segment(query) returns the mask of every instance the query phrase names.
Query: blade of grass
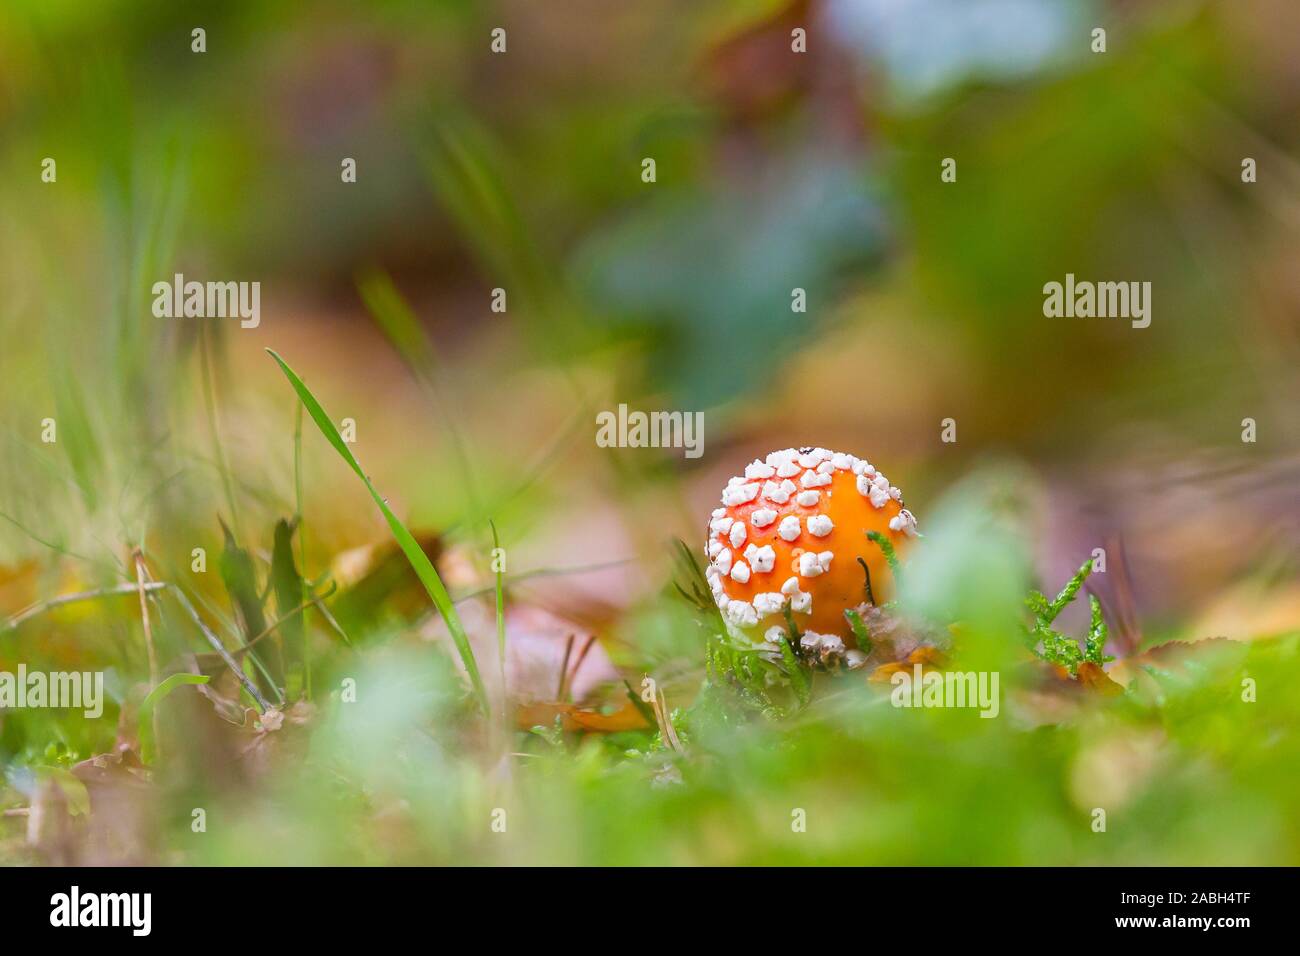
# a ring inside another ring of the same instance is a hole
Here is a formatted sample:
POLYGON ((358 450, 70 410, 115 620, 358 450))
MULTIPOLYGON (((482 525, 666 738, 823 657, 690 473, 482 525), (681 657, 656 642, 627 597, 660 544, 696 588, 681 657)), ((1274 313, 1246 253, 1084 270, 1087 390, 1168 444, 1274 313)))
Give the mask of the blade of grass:
POLYGON ((26 536, 37 543, 58 553, 63 555, 85 561, 93 565, 100 565, 106 563, 101 560, 71 550, 40 536, 26 527, 17 520, 5 512, 0 512, 0 518, 11 524, 26 536))
POLYGON ((353 648, 353 642, 334 616, 323 602, 319 596, 315 595, 314 590, 309 585, 310 599, 310 605, 315 608, 331 629, 337 634, 347 647, 353 648))
POLYGON ((357 282, 358 290, 369 313, 406 363, 445 425, 460 475, 459 484, 466 496, 468 515, 471 526, 479 525, 483 512, 476 490, 479 484, 473 470, 468 444, 456 424, 456 420, 437 383, 440 371, 437 356, 430 337, 421 325, 410 306, 387 274, 376 270, 362 275, 357 282))
MULTIPOLYGON (((283 624, 280 636, 276 641, 281 670, 287 683, 290 674, 289 657, 303 642, 303 619, 294 609, 301 608, 304 602, 304 594, 301 577, 295 563, 292 539, 297 526, 282 518, 277 523, 275 527, 270 579, 275 599, 276 612, 283 624)), ((300 694, 305 693, 306 679, 303 674, 301 685, 294 689, 300 694)), ((255 640, 266 635, 260 634, 249 640, 249 646, 255 640)))
POLYGON ((271 706, 262 695, 256 684, 251 680, 231 655, 219 638, 205 623, 182 589, 173 585, 168 589, 200 631, 213 649, 223 660, 239 681, 241 685, 258 706, 259 713, 264 713, 271 706))
POLYGON ((152 763, 161 753, 158 718, 156 705, 178 687, 188 685, 205 685, 211 680, 208 676, 189 673, 174 673, 155 686, 141 703, 138 714, 138 734, 141 741, 146 741, 145 728, 152 728, 152 744, 142 745, 144 763, 152 763))
POLYGON ((452 637, 484 714, 489 714, 488 698, 466 633, 448 593, 435 568, 412 534, 391 510, 344 442, 336 427, 308 387, 274 350, 267 349, 289 381, 312 419, 330 444, 363 482, 388 524, 396 540, 442 616, 452 637))
MULTIPOLYGON (((138 546, 132 553, 136 571, 136 579, 139 590, 139 601, 151 683, 157 685, 159 670, 151 623, 148 611, 148 605, 145 588, 147 573, 142 549, 138 546)), ((153 726, 156 752, 160 752, 159 732, 156 713, 153 726)))
MULTIPOLYGON (((251 639, 265 630, 266 622, 264 610, 265 597, 258 584, 253 557, 246 549, 240 546, 228 527, 221 521, 225 540, 219 560, 220 576, 227 590, 238 626, 237 637, 245 647, 251 639)), ((277 661, 271 660, 269 665, 261 653, 253 652, 249 658, 272 692, 283 702, 284 675, 282 666, 276 667, 277 661)))
MULTIPOLYGON (((216 604, 214 600, 200 591, 195 591, 194 596, 206 612, 219 622, 231 639, 241 648, 247 646, 248 636, 233 617, 224 613, 216 604)), ((254 651, 247 655, 245 675, 251 680, 254 675, 260 675, 274 694, 280 706, 286 703, 284 696, 279 687, 271 678, 270 673, 254 651)))
MULTIPOLYGON (((305 582, 306 568, 306 553, 303 508, 302 437, 302 403, 295 403, 294 445, 295 501, 298 555, 298 564, 303 598, 305 602, 308 586, 305 582)), ((307 628, 307 616, 305 608, 302 617, 302 664, 304 672, 304 684, 306 699, 310 701, 312 697, 312 684, 310 642, 310 634, 307 628)))
POLYGON ((488 284, 510 289, 510 315, 526 314, 536 319, 519 326, 537 348, 548 354, 563 358, 582 348, 583 332, 578 303, 560 276, 566 271, 555 262, 554 253, 538 240, 539 231, 526 217, 524 208, 517 200, 517 176, 510 176, 509 150, 479 122, 466 115, 443 114, 436 118, 424 154, 424 164, 432 191, 486 275, 492 277, 488 284))
POLYGON ((504 601, 503 564, 498 559, 501 554, 498 532, 494 521, 489 520, 489 525, 491 529, 493 541, 493 557, 492 564, 495 576, 495 595, 496 627, 502 699, 503 699, 503 713, 506 708, 507 695, 505 662, 506 652, 506 641, 504 611, 504 601))
POLYGON ((233 482, 221 438, 213 380, 212 363, 208 341, 208 325, 204 322, 199 322, 199 354, 204 402, 214 457, 221 479, 232 524, 238 537, 239 531, 239 519, 233 482))
MULTIPOLYGON (((235 657, 249 651, 259 642, 275 633, 283 624, 297 617, 308 607, 320 599, 312 596, 296 607, 267 625, 265 630, 231 653, 235 657)), ((330 592, 320 597, 327 597, 334 592, 333 586, 330 592)))
POLYGON ((187 673, 175 673, 165 679, 152 689, 140 705, 140 715, 143 716, 146 711, 154 706, 179 686, 188 685, 200 685, 207 684, 210 680, 209 676, 187 673))
POLYGON ((552 271, 546 269, 546 261, 507 186, 503 167, 506 150, 489 136, 484 128, 466 118, 444 117, 436 123, 424 160, 429 180, 435 194, 489 275, 497 276, 533 308, 542 312, 545 318, 554 322, 558 295, 552 271))
MULTIPOLYGON (((537 569, 508 576, 503 574, 503 580, 510 580, 513 584, 536 578, 553 577, 585 574, 617 567, 622 567, 635 562, 636 558, 626 558, 591 564, 537 569)), ((491 585, 459 594, 453 599, 453 603, 457 604, 493 593, 495 586, 491 585)))

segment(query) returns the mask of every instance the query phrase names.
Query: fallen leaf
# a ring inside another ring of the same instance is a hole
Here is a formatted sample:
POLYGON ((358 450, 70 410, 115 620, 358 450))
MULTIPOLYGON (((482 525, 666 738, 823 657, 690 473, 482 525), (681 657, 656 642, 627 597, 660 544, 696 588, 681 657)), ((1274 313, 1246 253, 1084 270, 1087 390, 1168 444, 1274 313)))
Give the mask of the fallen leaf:
POLYGON ((553 726, 557 717, 561 718, 561 726, 566 731, 583 731, 608 733, 644 729, 649 725, 637 708, 629 702, 615 712, 608 714, 567 704, 548 702, 534 702, 519 706, 516 710, 516 725, 521 729, 528 729, 536 725, 553 726))
POLYGON ((1089 689, 1105 696, 1114 696, 1121 695, 1124 691, 1124 687, 1110 678, 1101 666, 1092 662, 1083 662, 1078 666, 1076 676, 1080 684, 1089 689))

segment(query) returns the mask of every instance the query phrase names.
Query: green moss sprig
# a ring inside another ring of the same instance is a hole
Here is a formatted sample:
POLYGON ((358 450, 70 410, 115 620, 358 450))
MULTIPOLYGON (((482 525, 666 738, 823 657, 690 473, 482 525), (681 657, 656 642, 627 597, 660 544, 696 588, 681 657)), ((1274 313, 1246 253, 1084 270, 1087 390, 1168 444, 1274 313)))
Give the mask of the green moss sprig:
POLYGON ((1087 662, 1101 666, 1115 658, 1104 654, 1107 632, 1100 602, 1095 595, 1089 595, 1091 616, 1089 629, 1082 645, 1076 640, 1056 630, 1052 625, 1061 612, 1074 601, 1093 569, 1093 562, 1086 560, 1053 600, 1049 600, 1041 591, 1033 590, 1024 602, 1034 616, 1033 624, 1027 629, 1026 642, 1030 650, 1042 660, 1065 668, 1074 677, 1080 664, 1087 662))

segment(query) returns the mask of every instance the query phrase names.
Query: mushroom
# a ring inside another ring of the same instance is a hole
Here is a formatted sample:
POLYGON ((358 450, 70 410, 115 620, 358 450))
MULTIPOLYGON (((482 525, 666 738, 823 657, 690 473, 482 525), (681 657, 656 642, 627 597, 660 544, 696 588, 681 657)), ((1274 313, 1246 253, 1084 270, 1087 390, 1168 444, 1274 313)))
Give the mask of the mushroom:
POLYGON ((765 633, 782 624, 787 602, 799 629, 805 636, 803 652, 825 663, 841 661, 857 666, 863 661, 844 611, 862 608, 867 599, 867 568, 872 602, 887 602, 894 591, 894 577, 881 547, 867 535, 877 531, 901 553, 917 533, 915 517, 903 507, 902 494, 871 463, 851 455, 807 447, 774 452, 748 465, 741 476, 731 478, 709 523, 706 576, 723 617, 733 629, 765 633))

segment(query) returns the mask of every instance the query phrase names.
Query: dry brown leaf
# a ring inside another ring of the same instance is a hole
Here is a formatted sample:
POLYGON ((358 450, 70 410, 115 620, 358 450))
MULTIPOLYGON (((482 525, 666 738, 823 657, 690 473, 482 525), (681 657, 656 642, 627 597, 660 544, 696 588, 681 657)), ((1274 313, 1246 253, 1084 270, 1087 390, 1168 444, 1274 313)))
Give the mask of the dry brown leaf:
POLYGON ((608 733, 643 729, 650 726, 639 710, 629 702, 620 709, 610 714, 566 704, 547 702, 536 702, 519 706, 516 710, 516 723, 521 730, 537 726, 553 726, 557 717, 561 718, 561 726, 566 731, 581 731, 608 733))
POLYGON ((904 660, 888 663, 875 668, 867 679, 872 682, 889 682, 894 674, 903 671, 911 673, 915 665, 922 665, 922 674, 941 670, 947 666, 947 658, 943 651, 935 647, 923 646, 915 649, 904 660))
POLYGON ((1180 672, 1189 661, 1210 663, 1246 654, 1246 647, 1244 643, 1221 637, 1215 637, 1192 641, 1171 641, 1154 647, 1134 656, 1118 662, 1109 670, 1109 676, 1126 687, 1145 675, 1144 667, 1151 666, 1162 670, 1180 672))
POLYGON ((146 865, 155 861, 154 843, 157 794, 148 768, 143 765, 136 750, 126 743, 119 743, 112 752, 97 755, 73 766, 72 772, 85 786, 91 807, 78 841, 78 863, 82 865, 146 865))
POLYGON ((1122 694, 1124 690, 1123 686, 1113 681, 1101 666, 1091 662, 1082 662, 1077 669, 1077 680, 1082 686, 1105 696, 1114 696, 1122 694))

